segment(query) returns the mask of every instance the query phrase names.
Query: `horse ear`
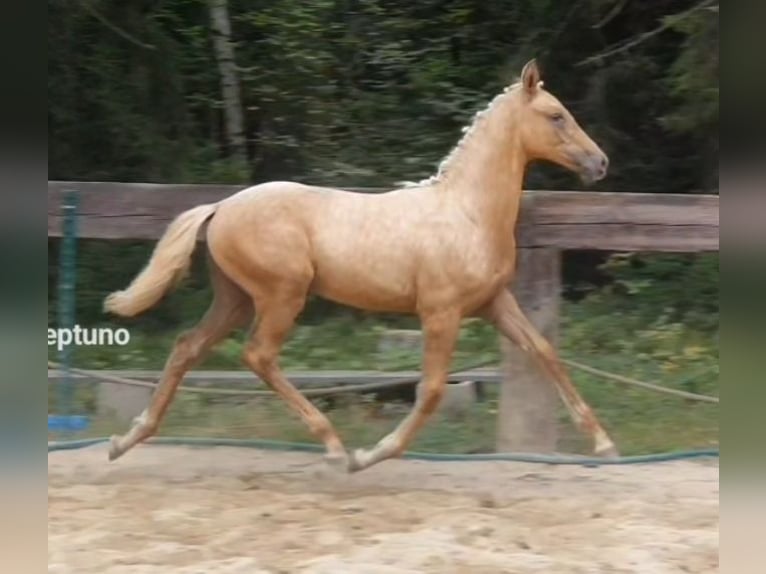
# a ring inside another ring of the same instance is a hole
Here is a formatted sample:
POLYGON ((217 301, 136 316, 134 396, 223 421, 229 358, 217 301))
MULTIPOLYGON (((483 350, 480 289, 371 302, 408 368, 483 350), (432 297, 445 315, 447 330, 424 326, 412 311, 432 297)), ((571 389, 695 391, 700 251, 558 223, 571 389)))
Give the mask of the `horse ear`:
POLYGON ((524 89, 528 94, 533 95, 538 88, 540 81, 540 73, 535 59, 532 59, 523 67, 521 75, 521 83, 524 89))

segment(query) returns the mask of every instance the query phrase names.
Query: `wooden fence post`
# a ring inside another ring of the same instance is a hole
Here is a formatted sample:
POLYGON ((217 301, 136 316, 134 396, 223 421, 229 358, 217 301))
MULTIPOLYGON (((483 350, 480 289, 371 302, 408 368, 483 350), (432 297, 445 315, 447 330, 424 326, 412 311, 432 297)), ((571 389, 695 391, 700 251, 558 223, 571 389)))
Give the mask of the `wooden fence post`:
MULTIPOLYGON (((505 338, 501 337, 504 379, 501 386, 498 413, 496 448, 497 452, 529 452, 548 453, 555 452, 558 438, 557 415, 559 400, 554 384, 542 372, 530 354, 524 352, 505 338)), ((561 252, 554 248, 523 248, 518 250, 517 269, 515 277, 510 288, 528 318, 553 345, 557 346, 561 281, 561 252)))

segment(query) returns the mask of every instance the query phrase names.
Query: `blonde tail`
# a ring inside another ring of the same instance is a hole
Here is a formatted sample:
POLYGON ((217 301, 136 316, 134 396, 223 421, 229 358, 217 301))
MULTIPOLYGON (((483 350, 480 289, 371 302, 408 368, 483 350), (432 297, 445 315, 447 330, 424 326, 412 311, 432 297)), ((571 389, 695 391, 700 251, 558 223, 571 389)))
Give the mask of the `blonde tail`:
POLYGON ((117 291, 107 296, 104 302, 104 311, 123 316, 134 316, 144 311, 153 305, 184 276, 189 266, 196 243, 197 233, 202 224, 216 211, 218 203, 199 206, 182 213, 169 226, 165 233, 158 242, 147 265, 125 290, 117 291))

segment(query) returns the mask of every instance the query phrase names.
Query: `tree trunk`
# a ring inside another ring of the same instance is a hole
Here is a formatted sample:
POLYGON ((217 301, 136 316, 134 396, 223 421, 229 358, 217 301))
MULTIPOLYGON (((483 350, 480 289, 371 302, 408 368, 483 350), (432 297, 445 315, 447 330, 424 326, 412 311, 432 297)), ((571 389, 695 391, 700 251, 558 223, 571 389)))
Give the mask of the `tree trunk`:
POLYGON ((215 51, 221 79, 221 87, 227 142, 230 157, 244 164, 246 163, 246 151, 243 116, 238 75, 231 38, 231 29, 228 10, 227 0, 209 0, 211 23, 215 51))

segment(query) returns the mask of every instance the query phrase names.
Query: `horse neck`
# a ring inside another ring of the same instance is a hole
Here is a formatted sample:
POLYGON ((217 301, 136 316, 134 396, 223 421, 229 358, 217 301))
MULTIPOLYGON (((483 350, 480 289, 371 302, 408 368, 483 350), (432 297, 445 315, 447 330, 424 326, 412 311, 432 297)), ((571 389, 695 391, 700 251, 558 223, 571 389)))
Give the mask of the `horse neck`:
POLYGON ((439 186, 466 210, 486 229, 498 249, 505 251, 514 243, 514 230, 521 200, 523 179, 527 161, 520 141, 517 127, 518 123, 511 101, 506 103, 512 108, 499 107, 489 112, 486 118, 482 118, 482 123, 459 147, 444 169, 439 186))

